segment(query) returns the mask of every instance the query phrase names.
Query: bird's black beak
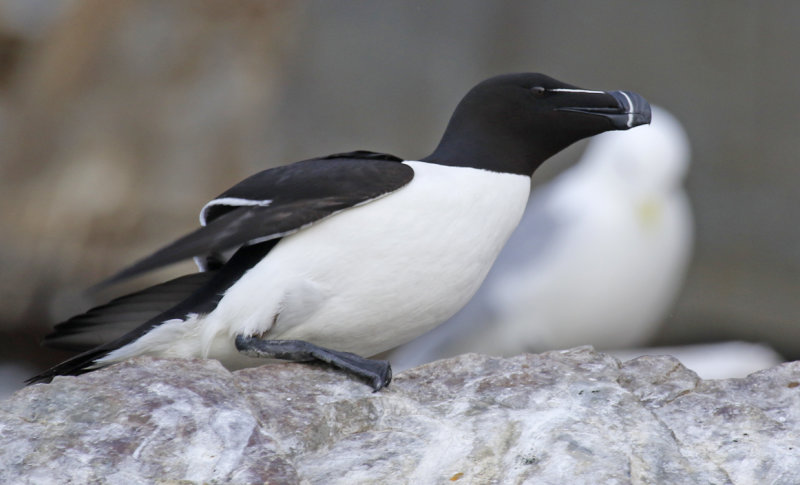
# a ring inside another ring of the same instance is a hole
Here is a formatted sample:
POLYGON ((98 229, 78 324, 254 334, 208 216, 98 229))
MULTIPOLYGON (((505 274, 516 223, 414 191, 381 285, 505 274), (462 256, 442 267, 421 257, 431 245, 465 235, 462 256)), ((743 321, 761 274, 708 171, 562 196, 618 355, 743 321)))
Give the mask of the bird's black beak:
POLYGON ((602 117, 610 121, 615 130, 626 130, 644 124, 649 124, 651 120, 651 109, 649 103, 639 94, 629 91, 609 91, 605 93, 612 98, 616 103, 616 107, 609 106, 601 107, 569 107, 557 108, 561 111, 567 111, 602 117))

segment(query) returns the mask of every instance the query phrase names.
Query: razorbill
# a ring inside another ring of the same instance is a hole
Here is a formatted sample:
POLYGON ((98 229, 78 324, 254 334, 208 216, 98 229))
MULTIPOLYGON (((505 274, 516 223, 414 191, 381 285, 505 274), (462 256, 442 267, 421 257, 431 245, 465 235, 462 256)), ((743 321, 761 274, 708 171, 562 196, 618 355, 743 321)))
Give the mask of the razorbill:
POLYGON ((605 133, 592 139, 580 161, 548 184, 532 192, 528 210, 475 297, 451 319, 394 352, 389 358, 396 371, 465 352, 510 355, 590 344, 604 350, 622 349, 647 342, 667 314, 683 282, 691 254, 693 226, 689 202, 682 186, 690 162, 689 140, 680 123, 664 109, 653 106, 651 125, 626 132, 605 133))
POLYGON ((48 346, 75 349, 84 352, 32 378, 28 382, 45 381, 56 375, 76 375, 139 355, 215 358, 231 369, 260 365, 264 358, 323 362, 366 380, 376 391, 391 382, 390 363, 366 358, 405 343, 452 316, 476 291, 525 210, 532 172, 547 158, 580 139, 611 130, 626 130, 650 121, 649 104, 633 92, 584 90, 541 74, 521 73, 493 77, 472 88, 457 106, 435 151, 421 160, 405 160, 386 154, 358 151, 307 160, 256 173, 209 202, 200 210, 200 228, 137 262, 108 280, 114 282, 194 256, 202 270, 115 300, 62 323, 43 341, 48 346), (96 346, 91 335, 101 333, 106 342, 96 346))

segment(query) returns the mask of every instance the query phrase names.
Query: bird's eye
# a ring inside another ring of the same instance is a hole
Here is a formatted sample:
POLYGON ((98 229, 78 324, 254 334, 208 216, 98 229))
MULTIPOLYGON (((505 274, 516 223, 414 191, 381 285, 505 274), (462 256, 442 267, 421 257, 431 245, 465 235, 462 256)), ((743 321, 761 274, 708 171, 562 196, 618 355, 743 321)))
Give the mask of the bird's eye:
POLYGON ((535 86, 531 88, 531 92, 538 96, 545 94, 546 90, 544 87, 540 86, 535 86))

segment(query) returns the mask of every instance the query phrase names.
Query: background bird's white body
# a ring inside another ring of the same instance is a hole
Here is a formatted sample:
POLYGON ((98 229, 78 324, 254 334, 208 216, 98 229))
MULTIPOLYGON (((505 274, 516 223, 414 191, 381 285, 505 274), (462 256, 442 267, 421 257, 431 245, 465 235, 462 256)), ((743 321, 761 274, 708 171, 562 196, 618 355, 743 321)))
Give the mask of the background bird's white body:
POLYGON ((473 295, 521 217, 529 195, 530 180, 527 176, 409 161, 416 175, 408 185, 375 201, 342 211, 281 240, 269 254, 232 286, 211 313, 162 324, 139 339, 110 353, 97 363, 104 364, 143 354, 183 357, 208 357, 218 359, 231 368, 262 364, 263 360, 247 358, 234 348, 235 334, 258 335, 268 339, 300 339, 328 348, 370 356, 409 341, 451 316, 473 295))
POLYGON ((396 370, 464 352, 506 355, 589 344, 610 350, 645 343, 666 315, 682 284, 691 254, 692 228, 690 205, 680 185, 688 166, 688 139, 678 123, 665 111, 654 108, 652 124, 626 132, 601 134, 592 141, 580 163, 532 195, 529 209, 474 301, 451 320, 395 353, 391 359, 396 370))
POLYGON ((641 343, 649 338, 675 298, 686 270, 691 239, 690 210, 686 196, 681 192, 669 194, 645 194, 639 199, 629 199, 623 189, 614 185, 592 183, 593 175, 580 169, 561 182, 565 187, 551 203, 570 223, 561 237, 562 243, 550 249, 550 255, 529 263, 520 260, 518 270, 491 287, 489 297, 496 305, 498 326, 487 330, 481 339, 483 347, 493 353, 512 354, 524 351, 570 347, 582 343, 590 343, 600 348, 621 348, 641 343))

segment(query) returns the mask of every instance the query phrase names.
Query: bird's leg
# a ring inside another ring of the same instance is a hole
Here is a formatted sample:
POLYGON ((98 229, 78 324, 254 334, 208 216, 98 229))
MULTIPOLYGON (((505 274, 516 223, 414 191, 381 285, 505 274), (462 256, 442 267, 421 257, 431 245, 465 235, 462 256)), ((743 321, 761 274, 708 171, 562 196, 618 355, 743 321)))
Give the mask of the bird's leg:
POLYGON ((392 377, 391 367, 388 361, 368 359, 352 353, 333 350, 321 347, 302 340, 268 340, 253 336, 248 337, 238 334, 235 339, 235 344, 238 351, 250 357, 271 358, 297 362, 320 361, 354 375, 367 381, 376 392, 389 384, 392 377))

